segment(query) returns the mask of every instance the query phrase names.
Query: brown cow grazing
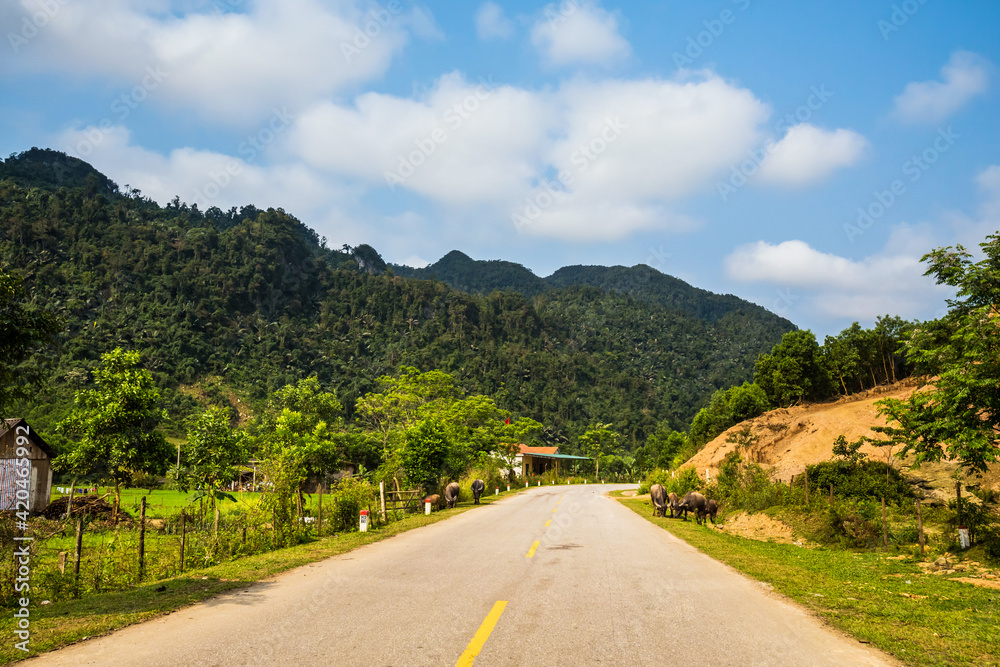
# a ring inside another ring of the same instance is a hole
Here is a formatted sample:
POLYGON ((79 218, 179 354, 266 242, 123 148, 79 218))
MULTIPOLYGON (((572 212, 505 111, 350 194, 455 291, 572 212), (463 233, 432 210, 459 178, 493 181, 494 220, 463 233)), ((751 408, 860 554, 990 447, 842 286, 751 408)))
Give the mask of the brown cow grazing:
POLYGON ((471 485, 471 489, 473 496, 474 500, 474 504, 480 504, 480 499, 485 489, 485 485, 484 481, 480 479, 476 479, 471 485))
POLYGON ((668 505, 670 509, 670 514, 671 518, 675 518, 680 515, 680 510, 678 509, 680 501, 676 493, 670 492, 668 495, 668 505))
POLYGON ((431 506, 433 509, 440 510, 441 508, 441 496, 438 494, 434 494, 427 497, 426 500, 430 501, 431 506))
POLYGON ((709 498, 706 502, 706 515, 710 518, 713 525, 717 524, 716 523, 716 517, 718 510, 718 505, 717 501, 709 498))
POLYGON ((683 520, 686 520, 686 515, 688 511, 694 512, 696 517, 696 521, 700 526, 705 517, 706 511, 706 498, 701 494, 695 491, 690 491, 685 496, 678 506, 680 510, 684 512, 683 520))
POLYGON ((444 496, 446 503, 448 509, 454 508, 459 498, 460 488, 458 482, 451 482, 446 487, 444 496))
POLYGON ((650 494, 651 500, 654 510, 654 516, 658 516, 665 517, 666 511, 666 499, 665 490, 663 486, 659 484, 653 484, 650 488, 650 494))

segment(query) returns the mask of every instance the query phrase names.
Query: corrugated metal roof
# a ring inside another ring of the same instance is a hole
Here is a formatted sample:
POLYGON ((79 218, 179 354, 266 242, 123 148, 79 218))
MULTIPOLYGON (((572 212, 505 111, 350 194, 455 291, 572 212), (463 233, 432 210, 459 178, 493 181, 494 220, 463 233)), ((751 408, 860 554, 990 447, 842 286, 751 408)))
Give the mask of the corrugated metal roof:
POLYGON ((560 454, 547 454, 536 452, 524 452, 529 455, 538 458, 545 458, 569 460, 591 460, 591 457, 579 456, 560 454))

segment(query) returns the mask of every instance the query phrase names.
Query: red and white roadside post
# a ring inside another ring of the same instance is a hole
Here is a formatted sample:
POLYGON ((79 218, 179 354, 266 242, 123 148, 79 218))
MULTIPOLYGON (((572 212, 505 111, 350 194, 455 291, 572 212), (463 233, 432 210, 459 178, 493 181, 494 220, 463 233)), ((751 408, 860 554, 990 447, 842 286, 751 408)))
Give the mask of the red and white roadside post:
POLYGON ((425 511, 425 515, 430 515, 431 513, 431 502, 430 498, 425 498, 424 501, 425 511))
POLYGON ((359 528, 360 532, 366 532, 368 528, 369 522, 368 509, 360 510, 360 521, 359 528))
POLYGON ((498 495, 499 493, 499 487, 495 487, 495 495, 498 495))

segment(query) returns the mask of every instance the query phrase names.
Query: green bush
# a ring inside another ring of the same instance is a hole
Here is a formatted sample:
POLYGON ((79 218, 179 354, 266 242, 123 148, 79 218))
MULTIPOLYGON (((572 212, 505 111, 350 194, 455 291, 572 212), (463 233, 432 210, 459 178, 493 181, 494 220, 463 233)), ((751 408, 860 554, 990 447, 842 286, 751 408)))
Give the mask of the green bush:
POLYGON ((782 483, 773 481, 769 472, 756 463, 746 463, 737 452, 729 452, 720 465, 719 472, 713 482, 705 491, 706 495, 713 498, 730 509, 741 509, 753 512, 760 511, 772 506, 788 504, 791 498, 790 490, 782 483))
MULTIPOLYGON (((344 531, 358 530, 360 510, 365 509, 378 498, 377 490, 366 481, 352 478, 345 478, 340 481, 330 494, 330 506, 332 510, 328 518, 330 529, 344 531)), ((327 506, 324 502, 324 514, 327 506)))
MULTIPOLYGON (((842 498, 879 502, 884 497, 887 504, 899 505, 912 502, 914 494, 910 486, 896 469, 875 461, 864 461, 853 463, 843 460, 831 460, 806 467, 811 491, 820 494, 827 493, 831 484, 835 495, 842 498)), ((796 486, 805 486, 805 480, 800 476, 796 481, 796 486)))

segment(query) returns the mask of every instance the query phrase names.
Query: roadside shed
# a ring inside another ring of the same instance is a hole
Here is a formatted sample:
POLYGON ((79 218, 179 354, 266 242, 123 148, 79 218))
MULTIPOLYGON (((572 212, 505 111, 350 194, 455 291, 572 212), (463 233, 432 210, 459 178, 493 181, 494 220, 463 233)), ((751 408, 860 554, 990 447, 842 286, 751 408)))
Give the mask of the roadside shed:
POLYGON ((17 491, 23 488, 24 476, 17 473, 25 464, 21 461, 27 460, 30 471, 28 475, 28 501, 29 511, 33 513, 40 512, 48 506, 51 497, 52 475, 51 461, 57 454, 32 427, 22 418, 0 419, 0 511, 15 510, 17 501, 17 491), (23 486, 17 485, 20 479, 23 486))

